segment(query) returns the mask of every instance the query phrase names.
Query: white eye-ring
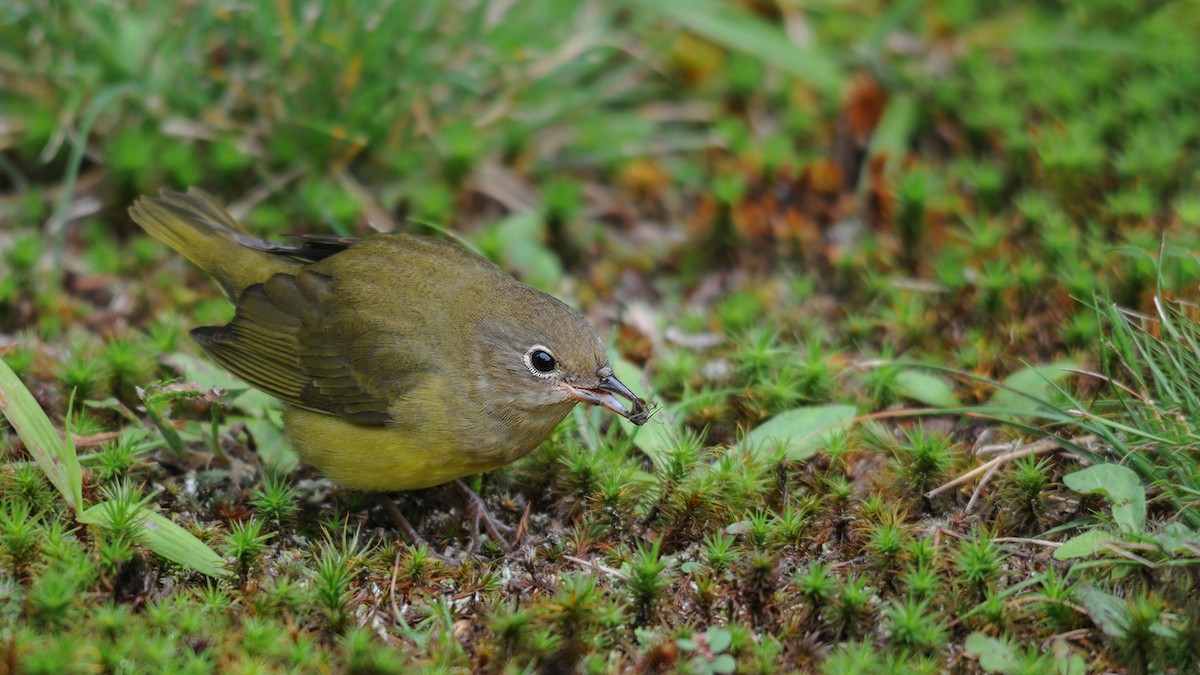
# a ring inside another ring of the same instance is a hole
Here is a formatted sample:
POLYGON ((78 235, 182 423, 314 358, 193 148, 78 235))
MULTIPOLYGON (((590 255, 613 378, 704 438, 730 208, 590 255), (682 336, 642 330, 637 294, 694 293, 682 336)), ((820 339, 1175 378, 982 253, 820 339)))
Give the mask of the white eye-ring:
POLYGON ((557 368, 557 364, 556 360, 548 348, 539 344, 535 344, 528 349, 524 356, 525 365, 534 376, 545 379, 553 377, 557 368))

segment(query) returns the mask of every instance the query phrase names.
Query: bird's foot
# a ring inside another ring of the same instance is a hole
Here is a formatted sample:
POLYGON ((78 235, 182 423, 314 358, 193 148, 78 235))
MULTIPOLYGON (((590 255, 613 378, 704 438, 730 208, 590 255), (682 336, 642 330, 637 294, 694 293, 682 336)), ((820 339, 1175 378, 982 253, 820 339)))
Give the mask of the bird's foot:
POLYGON ((390 495, 379 492, 377 497, 384 510, 399 529, 403 531, 414 547, 424 547, 431 557, 448 564, 457 565, 459 561, 445 556, 438 552, 420 535, 395 504, 390 495))
POLYGON ((513 528, 493 515, 487 507, 482 498, 461 479, 455 479, 454 484, 464 496, 466 515, 472 522, 471 532, 472 550, 478 550, 480 526, 481 522, 491 538, 506 552, 511 551, 513 544, 507 538, 515 532, 513 528))

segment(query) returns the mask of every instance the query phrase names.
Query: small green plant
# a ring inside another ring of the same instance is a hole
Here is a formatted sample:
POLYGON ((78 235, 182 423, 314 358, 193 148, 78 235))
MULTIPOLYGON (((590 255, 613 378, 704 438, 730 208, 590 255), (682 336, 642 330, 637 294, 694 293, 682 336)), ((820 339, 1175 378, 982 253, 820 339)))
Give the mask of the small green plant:
POLYGON ((772 603, 774 593, 779 583, 779 563, 777 557, 771 552, 757 549, 751 551, 745 558, 739 575, 741 600, 750 611, 751 615, 758 621, 766 620, 765 611, 772 603))
POLYGON ((756 548, 765 548, 773 537, 773 515, 769 512, 760 510, 750 514, 746 521, 746 536, 750 545, 756 548))
POLYGON ((878 358, 883 363, 866 371, 862 376, 862 382, 867 405, 872 409, 884 409, 898 401, 900 397, 900 378, 902 371, 902 366, 891 363, 893 359, 891 351, 886 351, 878 358))
POLYGON ((278 576, 264 585, 264 592, 259 599, 258 605, 264 614, 281 611, 296 612, 301 611, 311 599, 308 588, 298 581, 290 576, 278 576))
POLYGON ((832 602, 825 612, 825 616, 838 636, 852 638, 865 632, 862 622, 868 617, 870 609, 870 601, 874 591, 868 584, 868 579, 852 574, 842 581, 832 602))
POLYGON ((923 425, 917 425, 906 432, 904 441, 893 446, 893 460, 899 483, 910 496, 918 497, 945 480, 947 470, 956 457, 953 443, 941 433, 927 431, 923 425))
POLYGON ((1051 480, 1049 460, 1032 456, 1016 459, 1001 480, 1001 486, 995 497, 996 503, 1003 506, 1012 520, 1012 526, 1019 532, 1037 529, 1038 525, 1046 516, 1049 507, 1046 489, 1051 480))
POLYGON ((735 546, 735 538, 722 532, 716 532, 707 536, 703 543, 707 564, 715 571, 719 572, 729 569, 740 553, 735 546))
POLYGON ((972 536, 962 542, 954 560, 955 569, 963 583, 968 589, 973 589, 982 596, 986 590, 995 582, 1005 556, 1000 548, 986 532, 978 529, 972 536))
POLYGON ((72 431, 75 435, 86 437, 100 434, 107 431, 105 423, 91 412, 83 408, 75 408, 67 417, 65 423, 72 431))
POLYGON ((892 643, 898 646, 914 650, 919 653, 927 653, 939 650, 944 646, 948 638, 948 632, 944 621, 930 610, 927 602, 908 598, 903 600, 895 600, 884 612, 892 643))
POLYGON ((828 566, 819 562, 811 563, 805 570, 796 572, 794 579, 798 589, 814 617, 829 601, 837 587, 836 579, 831 576, 828 566))
POLYGON ((229 532, 225 538, 226 556, 232 560, 241 578, 244 580, 265 550, 267 542, 271 539, 274 533, 262 533, 263 524, 261 520, 252 517, 244 521, 233 523, 229 532))
POLYGON ((1133 672, 1154 672, 1170 669, 1163 659, 1168 655, 1161 648, 1164 638, 1168 639, 1174 638, 1174 632, 1163 621, 1163 603, 1161 599, 1146 593, 1137 593, 1128 599, 1123 614, 1117 618, 1117 653, 1121 662, 1133 672))
POLYGON ((131 433, 123 433, 114 441, 105 443, 100 449, 95 458, 96 466, 96 476, 99 482, 107 484, 128 477, 130 472, 137 464, 140 457, 150 449, 150 445, 139 440, 137 434, 131 433))
POLYGON ((342 665, 347 673, 398 673, 404 671, 407 660, 403 653, 379 641, 371 630, 363 627, 352 627, 338 639, 342 652, 342 665))
POLYGON ((489 626, 499 641, 503 654, 510 658, 516 654, 525 650, 530 639, 534 615, 532 611, 514 606, 510 603, 504 602, 494 607, 489 614, 489 626))
POLYGON ((289 642, 286 636, 286 628, 271 617, 247 617, 242 618, 240 639, 244 652, 248 655, 265 659, 277 659, 286 654, 289 642))
POLYGON ((96 571, 89 561, 82 560, 67 562, 58 562, 43 570, 34 580, 30 587, 26 601, 26 611, 36 625, 44 629, 59 630, 69 625, 78 611, 82 609, 80 603, 82 593, 91 586, 96 571))
POLYGON ((979 616, 987 627, 992 630, 1002 630, 1007 627, 1008 619, 1008 609, 1004 595, 995 589, 989 588, 985 593, 983 598, 975 608, 973 613, 979 616))
POLYGON ((48 490, 46 475, 35 463, 22 463, 11 468, 10 478, 14 494, 30 504, 45 508, 49 506, 53 497, 48 490))
POLYGON ((69 353, 59 369, 58 378, 62 385, 65 395, 72 395, 79 400, 86 400, 96 398, 107 390, 109 374, 106 362, 96 358, 91 354, 82 349, 75 349, 69 353))
POLYGON ((348 603, 351 597, 350 584, 354 577, 351 561, 351 557, 347 551, 340 550, 331 541, 327 540, 321 545, 313 572, 314 599, 317 605, 323 612, 328 622, 335 631, 341 629, 349 617, 348 603))
POLYGON ((871 675, 877 673, 886 672, 879 658, 879 651, 871 642, 844 642, 839 644, 821 666, 821 672, 825 675, 871 675))
POLYGON ((170 354, 177 351, 180 339, 183 333, 183 326, 182 321, 178 315, 170 313, 164 313, 159 315, 155 321, 149 324, 146 328, 151 343, 148 348, 164 354, 170 354))
POLYGON ((772 530, 777 541, 783 544, 795 544, 800 542, 805 533, 811 526, 811 519, 818 509, 819 500, 813 496, 799 501, 798 503, 790 502, 785 505, 782 512, 775 516, 772 523, 772 530))
POLYGON ((116 338, 107 340, 101 350, 100 357, 105 365, 105 370, 111 374, 112 386, 116 394, 132 396, 134 388, 152 377, 154 366, 152 356, 153 352, 138 340, 127 338, 116 338))
POLYGON ((639 545, 634 552, 629 564, 629 576, 625 583, 636 609, 639 622, 646 623, 652 620, 656 612, 656 606, 665 591, 673 582, 672 575, 669 570, 668 563, 660 557, 660 541, 649 545, 639 545))
POLYGON ((105 498, 102 504, 104 517, 97 520, 97 524, 108 537, 131 544, 143 539, 143 535, 146 529, 146 522, 141 516, 150 498, 142 495, 140 489, 129 480, 120 480, 101 489, 105 498))
POLYGON ((1051 631, 1065 632, 1074 628, 1081 622, 1081 617, 1073 601, 1075 590, 1075 584, 1066 582, 1051 566, 1040 578, 1039 591, 1030 596, 1034 601, 1035 615, 1040 623, 1044 624, 1051 631))
POLYGON ((19 578, 23 577, 26 570, 36 555, 41 537, 39 519, 34 515, 29 503, 21 499, 12 499, 5 508, 0 508, 0 550, 13 576, 19 578))
POLYGON ((98 538, 97 549, 99 561, 109 573, 117 573, 134 558, 136 551, 133 543, 129 537, 120 535, 104 534, 98 538))
POLYGON ((252 493, 250 502, 266 519, 275 523, 280 526, 290 522, 300 508, 297 502, 299 493, 289 482, 286 476, 268 473, 263 479, 262 485, 252 493))
POLYGON ((932 597, 940 584, 940 579, 937 569, 928 562, 918 562, 909 565, 900 576, 898 587, 906 592, 910 598, 920 601, 925 601, 932 597))
POLYGON ((600 617, 603 593, 597 588, 596 577, 586 574, 571 574, 565 578, 552 599, 544 606, 543 617, 548 620, 558 634, 568 641, 586 638, 595 629, 600 617))
POLYGON ((896 569, 905 546, 908 534, 900 521, 889 518, 871 528, 867 537, 866 549, 872 557, 875 566, 880 570, 886 572, 896 569))
POLYGON ((402 569, 406 578, 414 582, 423 582, 432 570, 436 561, 425 543, 407 547, 401 563, 402 569))

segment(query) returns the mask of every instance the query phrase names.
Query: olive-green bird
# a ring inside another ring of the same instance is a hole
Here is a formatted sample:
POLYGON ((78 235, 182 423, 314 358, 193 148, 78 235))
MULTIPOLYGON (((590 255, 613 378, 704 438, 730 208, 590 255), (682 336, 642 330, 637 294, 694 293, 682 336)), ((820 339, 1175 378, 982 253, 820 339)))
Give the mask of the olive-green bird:
POLYGON ((454 243, 409 234, 377 234, 366 238, 300 237, 292 245, 269 242, 249 235, 212 196, 193 188, 188 193, 164 192, 160 198, 141 197, 129 210, 134 221, 214 277, 237 308, 235 318, 226 326, 196 328, 191 334, 211 357, 252 386, 285 401, 284 425, 302 460, 344 487, 374 491, 410 490, 432 486, 513 462, 538 446, 578 402, 602 406, 640 425, 649 417, 647 405, 614 376, 602 343, 589 323, 575 310, 550 295, 523 284, 486 259, 454 243))

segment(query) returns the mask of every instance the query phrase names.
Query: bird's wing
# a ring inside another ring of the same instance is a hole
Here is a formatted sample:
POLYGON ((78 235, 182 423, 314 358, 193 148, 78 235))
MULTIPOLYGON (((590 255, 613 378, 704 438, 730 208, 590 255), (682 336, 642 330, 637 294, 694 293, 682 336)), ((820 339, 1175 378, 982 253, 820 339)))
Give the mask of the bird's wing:
POLYGON ((331 298, 333 278, 309 269, 295 274, 276 274, 265 282, 250 287, 238 298, 235 318, 225 326, 196 328, 191 334, 212 358, 252 386, 294 405, 319 412, 336 415, 359 425, 383 425, 392 420, 389 402, 419 384, 425 370, 404 353, 397 336, 380 335, 365 322, 357 320, 353 310, 331 298))
POLYGON ((284 234, 292 243, 274 242, 243 233, 238 233, 234 238, 241 245, 255 250, 303 262, 317 262, 345 250, 359 241, 356 237, 314 234, 284 234))

